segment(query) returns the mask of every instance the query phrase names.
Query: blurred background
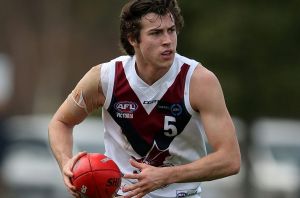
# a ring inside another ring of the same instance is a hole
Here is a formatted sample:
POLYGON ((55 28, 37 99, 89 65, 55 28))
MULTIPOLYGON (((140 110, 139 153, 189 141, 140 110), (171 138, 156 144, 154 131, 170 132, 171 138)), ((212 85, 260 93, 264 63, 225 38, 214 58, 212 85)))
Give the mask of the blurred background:
MULTIPOLYGON (((203 198, 209 198, 261 198, 271 197, 290 198, 300 198, 300 192, 300 66, 300 11, 300 1, 293 0, 281 1, 277 0, 269 1, 246 0, 242 1, 190 0, 178 0, 185 18, 185 26, 178 38, 178 52, 199 61, 217 75, 222 85, 228 108, 234 119, 241 148, 243 164, 239 175, 210 182, 205 182, 203 186, 203 198)), ((121 54, 118 41, 119 31, 119 16, 121 8, 125 1, 118 0, 100 1, 92 0, 88 1, 70 0, 56 1, 42 0, 38 1, 28 0, 0 0, 0 166, 1 170, 0 189, 0 197, 19 198, 49 197, 56 198, 69 196, 64 187, 58 167, 50 152, 47 137, 47 125, 52 115, 84 74, 93 66, 111 59, 121 54)), ((87 121, 75 128, 75 144, 74 151, 85 150, 92 152, 103 152, 103 129, 99 111, 90 115, 87 121)))

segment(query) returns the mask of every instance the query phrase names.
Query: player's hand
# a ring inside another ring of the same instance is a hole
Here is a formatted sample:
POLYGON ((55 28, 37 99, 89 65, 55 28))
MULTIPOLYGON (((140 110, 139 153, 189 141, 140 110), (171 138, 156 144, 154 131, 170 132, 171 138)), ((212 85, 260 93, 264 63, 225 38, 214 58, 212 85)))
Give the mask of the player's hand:
POLYGON ((123 197, 126 198, 130 198, 132 197, 137 198, 141 198, 147 194, 148 193, 166 185, 166 178, 169 176, 164 172, 163 171, 167 169, 165 168, 160 168, 145 164, 146 163, 140 163, 132 159, 131 158, 130 162, 132 166, 140 170, 140 173, 134 174, 126 174, 125 173, 124 178, 129 179, 136 179, 138 183, 136 183, 122 187, 123 192, 129 192, 123 197))
POLYGON ((63 167, 62 173, 63 171, 63 176, 64 182, 67 188, 67 189, 74 197, 79 198, 80 196, 80 195, 77 190, 75 186, 71 184, 71 179, 73 176, 72 169, 77 160, 88 153, 86 152, 79 152, 79 153, 75 155, 69 160, 67 162, 63 167))

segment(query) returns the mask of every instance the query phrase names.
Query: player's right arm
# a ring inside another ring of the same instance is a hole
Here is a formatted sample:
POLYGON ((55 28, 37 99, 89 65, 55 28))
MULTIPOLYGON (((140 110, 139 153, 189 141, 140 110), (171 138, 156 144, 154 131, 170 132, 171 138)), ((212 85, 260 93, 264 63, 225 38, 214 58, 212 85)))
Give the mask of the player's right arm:
POLYGON ((63 175, 64 182, 70 192, 73 196, 78 197, 75 187, 71 184, 70 179, 72 176, 72 172, 71 170, 74 164, 81 156, 85 154, 84 152, 73 156, 72 152, 73 148, 73 130, 74 126, 80 123, 87 117, 89 113, 103 105, 105 99, 102 90, 100 78, 100 70, 101 66, 99 65, 90 69, 85 75, 78 83, 72 92, 63 103, 56 112, 53 117, 49 124, 48 130, 49 140, 50 146, 55 157, 57 161, 61 171, 63 175))

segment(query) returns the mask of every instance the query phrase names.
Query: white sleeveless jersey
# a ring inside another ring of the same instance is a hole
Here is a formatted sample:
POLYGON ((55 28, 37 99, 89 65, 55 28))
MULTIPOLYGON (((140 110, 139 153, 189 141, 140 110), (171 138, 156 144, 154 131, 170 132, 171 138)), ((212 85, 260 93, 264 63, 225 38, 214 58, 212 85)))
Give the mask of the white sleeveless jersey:
MULTIPOLYGON (((189 99, 189 89, 190 81, 193 71, 199 63, 195 61, 176 54, 173 64, 167 73, 160 79, 151 86, 145 83, 137 74, 135 68, 135 56, 121 56, 107 63, 102 64, 101 71, 101 81, 104 94, 106 98, 103 108, 104 134, 104 138, 106 154, 116 162, 123 173, 131 173, 140 171, 129 165, 129 159, 132 158, 138 161, 158 167, 179 165, 189 163, 198 159, 206 155, 206 152, 203 129, 197 114, 192 108, 189 99)), ((184 197, 200 197, 201 188, 199 182, 193 182, 191 183, 175 183, 149 193, 146 197, 159 198, 184 197)), ((122 179, 122 185, 126 185, 135 181, 122 179)), ((123 195, 121 189, 118 194, 123 195)))

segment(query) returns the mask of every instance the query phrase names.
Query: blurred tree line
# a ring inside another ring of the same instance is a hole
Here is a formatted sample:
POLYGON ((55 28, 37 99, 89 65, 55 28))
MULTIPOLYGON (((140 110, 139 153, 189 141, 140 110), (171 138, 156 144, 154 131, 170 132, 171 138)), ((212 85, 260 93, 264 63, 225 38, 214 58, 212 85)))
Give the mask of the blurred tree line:
MULTIPOLYGON (((232 115, 238 116, 248 120, 261 116, 286 117, 299 118, 300 84, 299 80, 300 66, 299 46, 300 42, 300 2, 295 0, 281 1, 277 0, 269 1, 246 0, 242 1, 232 0, 227 1, 179 0, 185 20, 185 26, 178 39, 178 52, 182 54, 196 59, 216 74, 221 82, 229 109, 232 115)), ((120 54, 118 43, 120 10, 125 1, 116 0, 102 1, 92 0, 88 1, 70 0, 56 1, 42 0, 38 1, 30 0, 0 0, 0 52, 10 55, 15 67, 15 93, 10 103, 9 114, 21 114, 47 112, 54 112, 85 72, 92 66, 107 61, 120 54)))
POLYGON ((181 1, 182 8, 186 21, 186 28, 180 37, 179 46, 180 51, 198 59, 217 74, 222 84, 229 109, 233 114, 250 120, 258 116, 295 117, 300 117, 299 105, 300 97, 300 66, 299 48, 300 42, 300 1, 281 1, 277 0, 269 1, 258 1, 254 0, 240 1, 231 0, 222 2, 213 0, 211 1, 181 1))

